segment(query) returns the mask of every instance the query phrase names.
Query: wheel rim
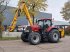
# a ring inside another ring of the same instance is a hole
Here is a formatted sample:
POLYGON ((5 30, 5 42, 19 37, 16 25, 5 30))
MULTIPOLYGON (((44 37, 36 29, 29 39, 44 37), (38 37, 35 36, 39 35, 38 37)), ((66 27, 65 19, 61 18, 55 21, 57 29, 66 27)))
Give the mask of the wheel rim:
POLYGON ((34 35, 32 38, 33 42, 37 43, 39 40, 39 36, 38 35, 34 35))
POLYGON ((59 38, 57 33, 55 33, 53 34, 53 38, 56 42, 58 39, 59 38))

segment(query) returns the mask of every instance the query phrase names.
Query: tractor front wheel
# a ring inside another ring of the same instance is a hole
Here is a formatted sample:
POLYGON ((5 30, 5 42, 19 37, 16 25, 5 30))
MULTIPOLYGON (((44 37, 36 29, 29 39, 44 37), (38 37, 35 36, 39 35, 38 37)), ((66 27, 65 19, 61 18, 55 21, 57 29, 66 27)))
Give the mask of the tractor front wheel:
POLYGON ((40 43, 41 39, 41 35, 39 33, 35 32, 31 32, 28 37, 28 39, 30 43, 31 44, 36 45, 40 43))

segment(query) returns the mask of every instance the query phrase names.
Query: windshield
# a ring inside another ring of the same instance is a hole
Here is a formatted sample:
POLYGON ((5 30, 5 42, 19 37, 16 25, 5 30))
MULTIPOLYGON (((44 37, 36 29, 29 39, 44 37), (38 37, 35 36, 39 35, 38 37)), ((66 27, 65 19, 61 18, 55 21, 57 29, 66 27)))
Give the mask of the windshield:
POLYGON ((39 20, 41 21, 38 21, 38 24, 43 27, 43 21, 39 20))
POLYGON ((48 24, 48 26, 51 26, 51 21, 50 20, 46 20, 44 23, 44 25, 48 24))
POLYGON ((47 25, 50 26, 51 26, 51 20, 46 20, 42 21, 44 20, 40 20, 39 19, 38 24, 43 27, 43 25, 49 24, 47 25))

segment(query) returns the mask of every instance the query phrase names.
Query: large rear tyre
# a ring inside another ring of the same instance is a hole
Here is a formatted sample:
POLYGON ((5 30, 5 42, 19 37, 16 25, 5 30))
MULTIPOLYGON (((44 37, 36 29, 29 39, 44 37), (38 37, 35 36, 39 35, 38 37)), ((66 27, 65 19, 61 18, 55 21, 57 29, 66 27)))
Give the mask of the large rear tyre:
POLYGON ((22 33, 21 36, 21 40, 24 42, 28 42, 28 36, 27 38, 26 34, 22 33))
POLYGON ((41 39, 41 35, 40 34, 36 32, 33 32, 29 34, 28 39, 30 43, 31 44, 36 45, 40 43, 41 39))
POLYGON ((59 37, 60 34, 58 30, 56 29, 54 29, 50 31, 48 35, 48 41, 54 43, 60 42, 59 41, 60 35, 59 37))

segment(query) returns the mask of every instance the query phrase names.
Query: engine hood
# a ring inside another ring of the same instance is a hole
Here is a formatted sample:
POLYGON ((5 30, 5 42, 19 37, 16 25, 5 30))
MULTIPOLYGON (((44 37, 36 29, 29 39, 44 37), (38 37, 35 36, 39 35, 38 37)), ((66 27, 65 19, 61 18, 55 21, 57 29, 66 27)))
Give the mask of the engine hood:
POLYGON ((32 30, 32 31, 37 32, 39 31, 40 27, 38 24, 35 24, 31 26, 32 30))

